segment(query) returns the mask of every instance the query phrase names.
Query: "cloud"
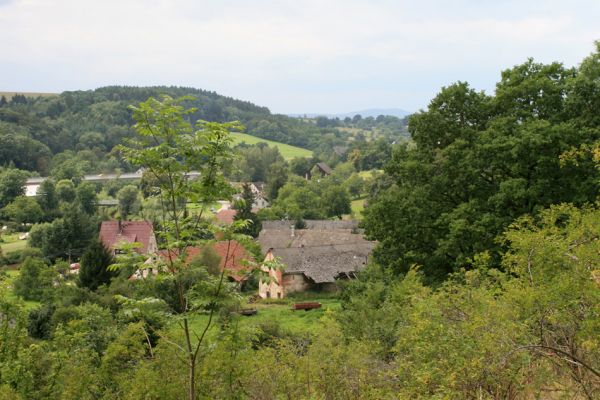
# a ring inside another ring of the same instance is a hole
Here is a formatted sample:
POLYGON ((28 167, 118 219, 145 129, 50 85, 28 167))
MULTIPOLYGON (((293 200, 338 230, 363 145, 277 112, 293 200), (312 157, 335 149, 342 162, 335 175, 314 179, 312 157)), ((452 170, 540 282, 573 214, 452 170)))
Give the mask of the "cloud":
POLYGON ((175 84, 200 87, 256 102, 282 112, 332 112, 369 107, 398 107, 415 109, 424 106, 439 87, 458 79, 473 81, 484 89, 492 89, 500 70, 533 56, 547 62, 557 59, 569 64, 576 63, 591 50, 593 40, 600 38, 600 30, 594 17, 599 8, 594 1, 573 3, 567 10, 548 1, 535 4, 476 2, 446 2, 348 1, 232 1, 152 0, 148 1, 20 0, 8 2, 0 0, 1 49, 0 88, 8 90, 54 91, 91 88, 108 84, 175 84))

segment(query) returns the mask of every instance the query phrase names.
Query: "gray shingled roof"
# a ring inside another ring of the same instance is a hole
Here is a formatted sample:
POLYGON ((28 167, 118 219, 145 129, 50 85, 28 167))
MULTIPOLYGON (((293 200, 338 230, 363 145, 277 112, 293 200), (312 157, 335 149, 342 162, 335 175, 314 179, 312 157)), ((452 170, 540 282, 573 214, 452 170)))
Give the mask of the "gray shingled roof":
POLYGON ((273 248, 273 254, 280 259, 286 266, 285 273, 302 273, 317 283, 334 282, 337 277, 344 274, 349 275, 362 269, 366 263, 367 259, 375 244, 364 239, 361 234, 355 234, 348 230, 335 229, 329 230, 295 230, 293 237, 292 229, 264 229, 260 234, 258 240, 264 253, 273 248))
MULTIPOLYGON (((354 220, 304 220, 306 228, 304 229, 319 230, 358 230, 359 222, 354 220)), ((268 230, 288 230, 294 225, 294 221, 287 220, 271 220, 269 221, 263 221, 262 224, 263 229, 268 230)))
POLYGON ((324 173, 324 174, 329 175, 333 172, 331 168, 325 163, 324 162, 320 162, 315 165, 324 173))

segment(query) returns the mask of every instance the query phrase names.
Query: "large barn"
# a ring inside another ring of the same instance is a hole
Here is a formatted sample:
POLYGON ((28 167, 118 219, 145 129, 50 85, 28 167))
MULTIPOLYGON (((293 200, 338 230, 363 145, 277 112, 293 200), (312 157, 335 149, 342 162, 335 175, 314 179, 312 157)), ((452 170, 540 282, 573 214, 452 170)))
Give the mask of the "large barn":
POLYGON ((291 293, 309 290, 336 290, 336 279, 346 279, 351 278, 365 266, 375 243, 365 240, 362 234, 357 230, 355 221, 306 221, 306 229, 295 229, 286 222, 265 222, 258 239, 265 256, 266 262, 278 259, 284 266, 284 271, 263 267, 272 278, 268 281, 261 281, 259 285, 259 295, 264 298, 272 297, 277 298, 282 298, 291 293))

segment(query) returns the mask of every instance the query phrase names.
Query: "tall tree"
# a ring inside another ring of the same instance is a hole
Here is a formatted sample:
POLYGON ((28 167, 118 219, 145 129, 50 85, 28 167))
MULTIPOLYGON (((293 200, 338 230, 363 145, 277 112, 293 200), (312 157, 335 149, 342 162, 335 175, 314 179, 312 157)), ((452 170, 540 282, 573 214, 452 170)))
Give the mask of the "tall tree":
MULTIPOLYGON (((155 179, 149 180, 157 186, 148 193, 155 193, 164 208, 160 234, 168 255, 165 268, 175 283, 178 298, 179 324, 183 331, 177 339, 184 338, 182 344, 175 344, 185 361, 187 370, 187 396, 189 400, 195 400, 198 396, 197 367, 201 360, 200 352, 219 305, 230 289, 225 280, 225 269, 216 277, 207 276, 202 281, 190 286, 186 277, 192 272, 185 264, 188 246, 192 243, 206 207, 218 199, 231 194, 231 189, 221 172, 232 157, 229 133, 233 130, 241 130, 239 123, 222 123, 199 121, 195 127, 185 118, 195 109, 185 109, 181 104, 185 99, 175 100, 165 95, 160 101, 152 98, 132 108, 138 137, 118 148, 128 161, 137 166, 142 167, 155 179), (201 331, 197 333, 188 321, 192 310, 205 310, 208 314, 208 319, 201 331), (186 202, 181 199, 205 205, 197 214, 191 215, 186 212, 186 202), (192 181, 187 176, 193 171, 200 172, 199 178, 192 181)), ((226 230, 221 236, 224 241, 232 238, 226 230)), ((230 255, 229 250, 225 256, 225 265, 230 255)))
POLYGON ((416 146, 398 145, 386 167, 386 174, 394 180, 393 186, 371 198, 365 212, 364 224, 368 236, 380 242, 375 254, 378 261, 399 273, 404 273, 414 264, 421 264, 431 280, 443 279, 448 273, 470 265, 473 256, 489 248, 497 263, 501 247, 495 239, 512 221, 524 214, 534 214, 541 208, 563 202, 581 204, 594 201, 599 191, 593 163, 589 161, 561 166, 560 157, 564 152, 596 141, 600 135, 596 121, 584 127, 576 116, 565 111, 572 95, 571 87, 577 73, 558 64, 542 65, 530 61, 503 72, 494 97, 470 89, 466 83, 460 82, 443 89, 431 102, 428 109, 411 117, 409 127, 416 146))
POLYGON ((251 222, 242 228, 238 232, 257 238, 262 228, 262 224, 255 213, 251 211, 255 197, 248 183, 244 183, 242 186, 242 195, 239 201, 235 202, 234 207, 237 211, 234 220, 249 221, 251 222))
POLYGON ((40 185, 37 191, 36 195, 36 199, 44 212, 47 216, 55 212, 58 207, 58 199, 56 191, 56 186, 53 180, 49 179, 45 179, 40 185))
POLYGON ((88 215, 92 215, 96 212, 97 208, 97 196, 95 191, 95 187, 89 182, 83 182, 77 186, 76 191, 76 199, 79 206, 82 211, 88 215))
POLYGON ((4 211, 11 220, 20 224, 27 223, 36 223, 41 221, 43 217, 43 212, 39 204, 34 198, 22 196, 19 196, 4 208, 4 211))
POLYGON ((25 194, 25 186, 27 178, 27 173, 18 169, 8 168, 9 169, 0 170, 0 208, 4 207, 11 202, 17 197, 25 194))
POLYGON ((136 213, 140 208, 139 191, 137 187, 133 185, 126 185, 117 192, 117 197, 119 204, 119 211, 123 220, 127 220, 130 214, 136 213))
POLYGON ((105 247, 103 243, 98 240, 92 242, 83 254, 80 261, 81 266, 79 272, 78 281, 79 279, 79 285, 87 288, 93 291, 103 284, 109 284, 115 273, 107 268, 114 263, 114 259, 110 251, 105 247))

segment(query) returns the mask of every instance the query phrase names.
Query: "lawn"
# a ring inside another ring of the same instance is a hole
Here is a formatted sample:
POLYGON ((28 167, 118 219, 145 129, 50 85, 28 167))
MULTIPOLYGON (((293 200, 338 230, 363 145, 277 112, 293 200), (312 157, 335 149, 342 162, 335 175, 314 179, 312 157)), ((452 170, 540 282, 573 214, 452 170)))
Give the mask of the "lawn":
MULTIPOLYGON (((12 283, 19 275, 20 271, 15 269, 0 269, 0 273, 6 273, 7 276, 5 280, 0 276, 0 286, 12 287, 12 283)), ((38 307, 40 303, 35 301, 27 301, 20 299, 23 303, 26 310, 30 310, 38 307)), ((11 300, 17 300, 20 298, 15 295, 11 290, 10 293, 7 297, 11 300)))
POLYGON ((309 150, 294 146, 252 136, 247 134, 239 133, 232 133, 233 143, 236 144, 244 142, 247 144, 255 144, 261 142, 267 143, 270 146, 274 146, 278 148, 284 159, 288 160, 297 157, 311 157, 313 153, 309 150))
POLYGON ((221 204, 217 202, 213 202, 205 205, 203 209, 201 203, 187 203, 186 207, 190 215, 198 216, 197 215, 203 210, 203 216, 205 217, 209 217, 213 215, 211 209, 217 211, 221 208, 221 204))
POLYGON ((373 169, 375 170, 361 171, 359 172, 359 176, 363 178, 368 180, 372 179, 374 175, 377 176, 383 174, 384 171, 380 169, 373 169))
MULTIPOLYGON (((255 308, 259 312, 253 316, 238 316, 234 317, 239 323, 240 328, 250 328, 259 327, 264 324, 269 325, 277 324, 282 332, 286 332, 294 334, 308 334, 317 333, 321 325, 321 320, 326 314, 340 309, 340 301, 333 297, 325 295, 314 294, 295 298, 289 298, 269 303, 261 301, 253 304, 242 304, 241 308, 255 308), (292 305, 296 302, 320 302, 323 306, 319 309, 315 309, 307 311, 300 310, 296 311, 292 310, 292 305)), ((191 323, 192 329, 196 332, 201 332, 205 326, 209 316, 203 314, 192 318, 191 323)), ((219 331, 219 325, 218 321, 213 319, 213 324, 209 332, 209 336, 214 337, 219 331)), ((180 328, 173 326, 173 333, 177 335, 181 332, 180 328)))
POLYGON ((1 236, 4 242, 0 242, 0 246, 5 254, 6 253, 18 250, 24 249, 27 245, 27 240, 19 240, 19 233, 14 234, 4 234, 1 236))
POLYGON ((366 199, 362 199, 353 200, 351 203, 352 214, 354 215, 356 219, 362 219, 362 212, 364 209, 364 207, 366 199))

